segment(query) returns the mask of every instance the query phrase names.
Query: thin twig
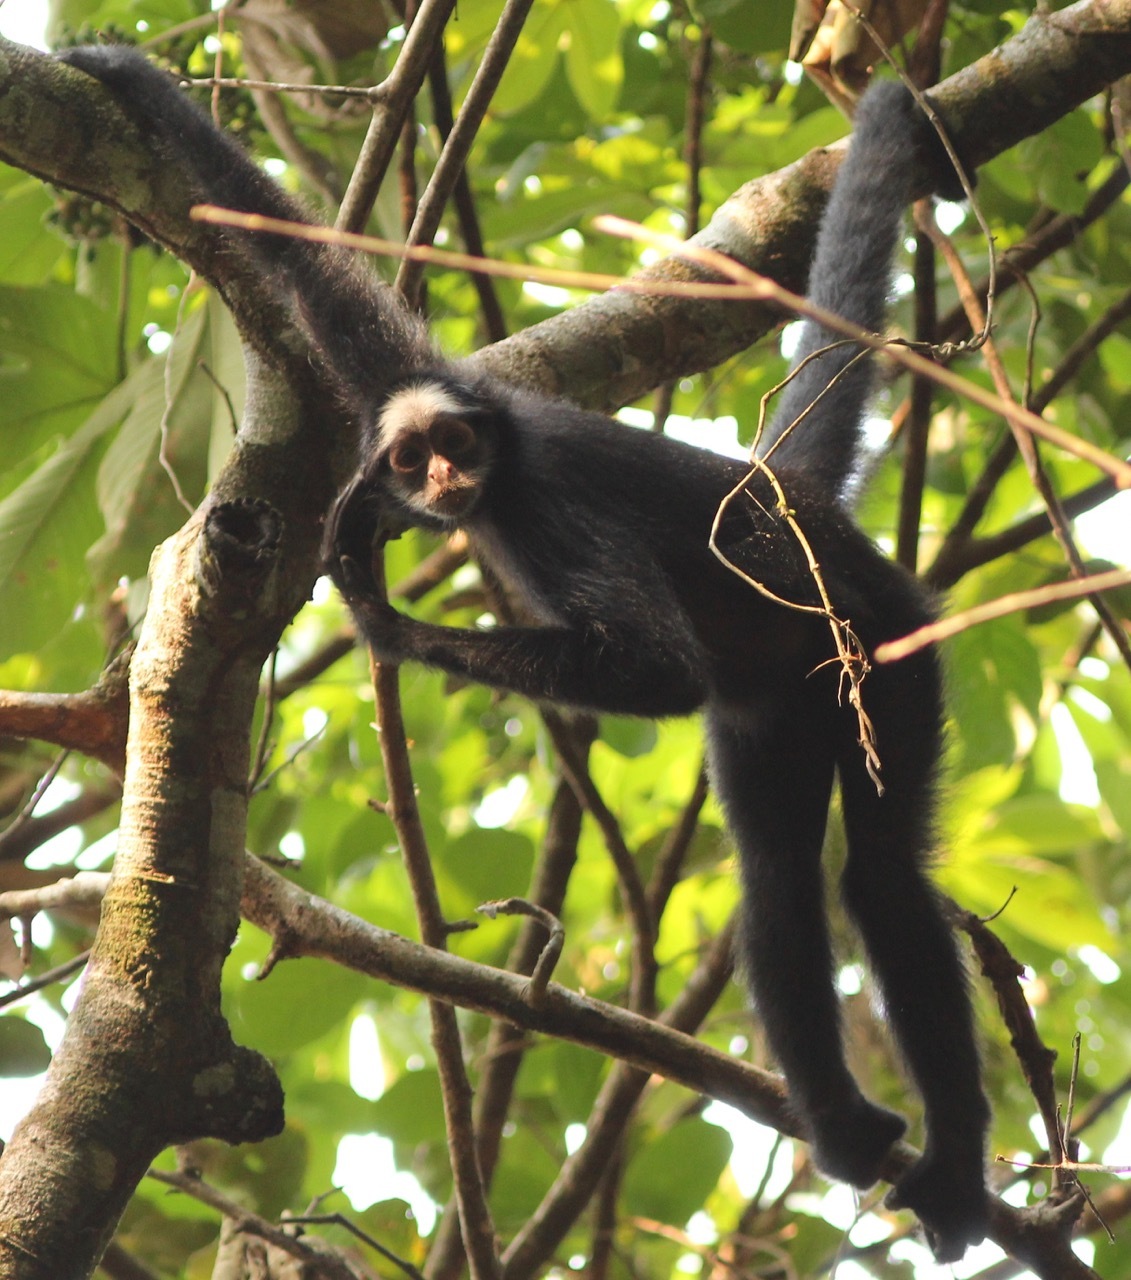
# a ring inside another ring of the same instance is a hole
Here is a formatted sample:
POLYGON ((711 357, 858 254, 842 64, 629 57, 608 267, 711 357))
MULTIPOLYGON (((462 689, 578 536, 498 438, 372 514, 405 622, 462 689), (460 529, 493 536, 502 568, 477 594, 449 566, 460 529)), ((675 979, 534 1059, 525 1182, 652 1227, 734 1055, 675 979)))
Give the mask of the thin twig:
POLYGON ((531 974, 527 994, 529 1002, 536 1007, 544 1006, 547 986, 564 946, 565 930, 560 920, 553 914, 541 906, 519 897, 512 897, 501 900, 493 900, 481 904, 475 909, 493 919, 499 915, 522 915, 537 920, 548 932, 548 937, 531 974))
POLYGON ((273 726, 277 702, 276 689, 276 670, 279 650, 277 644, 272 651, 268 661, 266 678, 261 687, 260 695, 263 705, 263 712, 259 735, 253 754, 251 767, 249 771, 249 788, 254 792, 264 770, 270 746, 271 730, 273 726))
MULTIPOLYGON (((401 129, 398 166, 398 176, 402 231, 407 234, 417 213, 419 194, 416 170, 418 124, 415 100, 405 113, 401 129)), ((406 28, 410 29, 418 6, 415 0, 410 0, 405 4, 404 19, 406 28)), ((437 47, 441 52, 443 46, 441 41, 437 47)))
POLYGON ((0 996, 0 1008, 5 1008, 37 992, 64 980, 85 966, 90 956, 90 948, 78 955, 33 978, 22 982, 0 996))
MULTIPOLYGON (((749 471, 722 500, 716 512, 709 538, 709 548, 720 562, 749 586, 768 599, 787 608, 824 617, 828 625, 842 673, 841 694, 857 714, 858 743, 864 754, 866 769, 878 794, 883 794, 882 771, 873 724, 864 707, 862 689, 870 667, 869 658, 848 620, 839 618, 825 583, 818 559, 777 477, 766 461, 772 450, 763 458, 754 453, 759 439, 756 434, 749 471), (766 583, 753 577, 727 555, 717 540, 730 505, 743 493, 757 502, 747 487, 756 475, 763 476, 773 490, 775 499, 773 516, 786 525, 805 557, 809 575, 821 600, 818 605, 788 600, 770 589, 766 583)), ((760 436, 764 421, 767 397, 763 397, 758 432, 760 436)), ((832 386, 835 377, 809 408, 813 408, 832 386)), ((837 376, 843 376, 854 361, 850 362, 837 376)), ((823 353, 818 350, 810 359, 823 353)), ((790 375, 795 376, 803 364, 790 375)), ((786 430, 796 427, 795 421, 786 430)))
POLYGON ((357 231, 365 225, 394 152, 404 118, 414 101, 425 76, 436 45, 442 38, 443 30, 455 6, 455 0, 423 0, 407 34, 393 70, 381 86, 374 90, 375 111, 335 224, 339 230, 357 231))
POLYGON ((20 830, 22 826, 30 821, 39 804, 71 754, 70 749, 65 749, 56 756, 38 781, 31 794, 2 835, 3 839, 9 837, 20 830))
MULTIPOLYGON (((993 394, 937 364, 905 344, 895 342, 861 328, 764 277, 718 251, 698 245, 687 244, 612 215, 602 215, 593 222, 608 232, 648 242, 712 269, 752 292, 730 295, 768 301, 810 319, 860 345, 881 353, 888 359, 1005 418, 1013 426, 1019 426, 1116 476, 1121 488, 1131 487, 1131 467, 1092 445, 1081 449, 1078 438, 1053 426, 1009 398, 993 394)), ((621 287, 643 292, 648 276, 646 272, 623 282, 621 287)))
POLYGON ((183 338, 183 326, 184 316, 196 282, 194 274, 180 296, 174 328, 173 341, 166 352, 162 375, 164 396, 162 413, 159 425, 159 444, 158 461, 170 481, 176 499, 190 516, 196 508, 184 492, 169 453, 171 416, 181 388, 174 387, 173 378, 177 337, 183 338))
MULTIPOLYGON (((485 246, 465 165, 459 172, 453 194, 453 200, 465 249, 473 256, 486 257, 485 246)), ((429 71, 429 78, 434 122, 446 144, 454 124, 452 101, 444 49, 441 43, 435 51, 429 71)), ((501 341, 508 336, 508 326, 492 278, 483 272, 471 271, 470 278, 479 298, 487 338, 490 343, 501 341)))
MULTIPOLYGON (((1086 230, 1116 203, 1131 182, 1131 175, 1124 168, 1118 168, 1093 192, 1080 214, 1059 214, 1020 243, 1012 246, 1003 253, 998 264, 998 277, 994 286, 995 297, 998 301, 1030 271, 1062 249, 1078 240, 1086 230)), ((968 323, 963 307, 959 304, 939 320, 939 341, 954 340, 963 329, 968 330, 968 323)), ((984 302, 989 295, 991 282, 988 277, 975 283, 974 294, 984 302)))
POLYGON ((192 77, 181 75, 179 79, 181 84, 191 87, 244 89, 276 94, 327 95, 339 98, 345 97, 362 98, 371 102, 381 100, 382 86, 369 86, 302 83, 239 77, 212 76, 208 77, 192 77))
MULTIPOLYGON (((1053 532, 1064 553, 1070 571, 1078 580, 1087 580, 1088 572, 1074 539, 1062 502, 1051 485, 1035 442, 1024 425, 1010 418, 1009 422, 1019 451, 1034 487, 1044 503, 1053 532)), ((923 228, 943 255, 958 286, 960 298, 968 314, 972 330, 986 323, 968 275, 951 241, 935 226, 926 224, 923 228)), ((1106 602, 1098 594, 1089 597, 1089 602, 1104 626, 1106 633, 1127 667, 1131 671, 1131 640, 1106 602)), ((1011 398, 1008 378, 994 341, 988 336, 982 346, 983 356, 999 395, 1004 401, 1011 398)))
POLYGON ((287 1224, 306 1225, 334 1225, 338 1226, 376 1252, 413 1280, 425 1280, 424 1274, 418 1268, 383 1245, 371 1235, 363 1231, 348 1216, 341 1213, 305 1213, 303 1214, 285 1214, 283 1219, 287 1224))
MULTIPOLYGON (((930 426, 935 385, 924 377, 915 377, 912 382, 909 412, 903 434, 903 462, 896 536, 896 561, 913 573, 917 570, 922 505, 925 490, 930 426)), ((935 342, 937 326, 937 296, 935 274, 935 250, 930 237, 920 229, 916 237, 914 262, 915 338, 918 343, 931 344, 935 342)), ((916 206, 917 219, 934 219, 930 201, 919 201, 916 206)))
POLYGON ((104 811, 121 798, 121 787, 115 783, 106 785, 88 785, 72 800, 66 802, 39 816, 33 816, 26 805, 8 827, 0 835, 0 863, 21 861, 35 849, 62 831, 79 824, 104 811))
POLYGON ((699 816, 709 791, 706 767, 701 764, 692 793, 682 810, 676 824, 669 833, 655 860, 652 874, 646 890, 646 899, 652 920, 658 925, 671 893, 678 881, 681 868, 689 851, 697 829, 699 816))
POLYGON ((599 827, 615 868, 630 924, 633 943, 633 954, 629 1005, 634 1011, 647 1014, 654 1008, 657 965, 654 952, 656 928, 636 863, 626 844, 617 819, 608 807, 593 781, 584 762, 578 756, 560 714, 545 709, 543 718, 555 746, 563 772, 580 799, 599 827))
MULTIPOLYGON (((709 28, 703 27, 691 63, 685 115, 683 160, 687 170, 687 190, 684 215, 684 235, 688 240, 699 231, 701 218, 701 176, 703 160, 702 138, 710 71, 712 63, 713 41, 709 28)), ((656 390, 653 405, 653 431, 662 432, 671 411, 676 383, 669 380, 656 390)))
MULTIPOLYGON (((467 157, 521 33, 533 0, 506 0, 495 30, 488 43, 481 62, 418 207, 407 240, 409 246, 431 244, 439 227, 444 208, 464 167, 467 157)), ((418 299, 423 272, 420 262, 403 259, 395 283, 410 306, 415 306, 418 299)))
MULTIPOLYGON (((862 329, 713 250, 675 241, 679 255, 721 271, 729 280, 742 275, 742 284, 667 281, 652 277, 646 272, 629 278, 516 264, 421 246, 407 247, 387 240, 287 220, 241 213, 211 205, 196 205, 189 216, 198 221, 291 236, 317 243, 333 243, 386 256, 416 258, 462 270, 478 270, 506 278, 538 281, 594 290, 617 290, 651 296, 764 301, 811 318, 855 343, 860 344, 964 397, 1110 474, 1121 488, 1131 488, 1131 465, 938 365, 909 348, 862 329)), ((605 214, 594 223, 615 233, 669 245, 673 239, 605 214)))
MULTIPOLYGON (((502 1255, 508 1280, 522 1280, 535 1274, 550 1257, 592 1195, 621 1140, 649 1079, 648 1073, 620 1061, 610 1071, 587 1120, 585 1137, 580 1147, 568 1156, 551 1188, 502 1255)), ((724 989, 731 973, 734 926, 733 919, 714 941, 674 1002, 656 1019, 657 1023, 687 1032, 697 1029, 724 989)))
MULTIPOLYGON (((495 1230, 477 1157, 472 1109, 472 1091, 463 1056, 462 1040, 453 1007, 432 999, 429 1006, 462 1236, 472 1280, 495 1280, 501 1273, 495 1242, 495 1230)), ((445 950, 449 929, 443 915, 416 797, 400 698, 398 667, 373 661, 373 680, 380 747, 389 797, 385 809, 396 829, 425 945, 445 950)))
POLYGON ((972 627, 1013 613, 1079 598, 1090 597, 1100 592, 1131 585, 1131 570, 1118 569, 1042 587, 1008 594, 916 630, 897 640, 878 645, 872 656, 877 663, 898 661, 923 648, 949 638, 972 627))
POLYGON ((358 1280, 356 1271, 337 1253, 315 1248, 307 1241, 251 1212, 194 1174, 181 1171, 167 1171, 150 1168, 147 1173, 148 1177, 183 1193, 212 1208, 232 1222, 237 1231, 258 1238, 303 1263, 316 1275, 325 1280, 358 1280))
MULTIPOLYGON (((490 1186, 497 1166, 504 1129, 509 1119, 516 1081, 531 1037, 511 1020, 493 1018, 476 1091, 475 1116, 477 1150, 485 1185, 490 1186)), ((572 787, 563 778, 557 785, 550 808, 540 856, 530 885, 530 898, 556 916, 561 914, 571 874, 576 863, 583 809, 572 787)), ((463 1250, 454 1198, 446 1206, 427 1260, 427 1271, 432 1280, 456 1280, 463 1268, 463 1250)), ((531 974, 542 948, 541 927, 531 921, 523 925, 507 958, 506 969, 518 975, 531 974)), ((568 725, 579 759, 586 760, 596 727, 589 720, 574 720, 568 725)))
MULTIPOLYGON (((1046 512, 1040 512, 1024 519, 996 534, 968 541, 947 558, 945 562, 935 561, 925 579, 937 589, 947 589, 968 572, 1018 550, 1047 535, 1051 530, 1046 512)), ((1119 491, 1108 477, 1062 499, 1062 505, 1067 515, 1074 519, 1106 502, 1119 491)))

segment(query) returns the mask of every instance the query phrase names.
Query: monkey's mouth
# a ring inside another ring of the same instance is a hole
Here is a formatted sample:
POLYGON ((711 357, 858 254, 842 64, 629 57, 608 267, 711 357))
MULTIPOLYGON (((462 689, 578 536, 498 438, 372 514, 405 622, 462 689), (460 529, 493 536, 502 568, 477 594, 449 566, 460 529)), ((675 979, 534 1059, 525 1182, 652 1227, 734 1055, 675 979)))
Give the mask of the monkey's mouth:
POLYGON ((429 496, 429 506, 434 513, 453 519, 466 513, 474 503, 476 491, 475 486, 452 486, 436 490, 429 496))

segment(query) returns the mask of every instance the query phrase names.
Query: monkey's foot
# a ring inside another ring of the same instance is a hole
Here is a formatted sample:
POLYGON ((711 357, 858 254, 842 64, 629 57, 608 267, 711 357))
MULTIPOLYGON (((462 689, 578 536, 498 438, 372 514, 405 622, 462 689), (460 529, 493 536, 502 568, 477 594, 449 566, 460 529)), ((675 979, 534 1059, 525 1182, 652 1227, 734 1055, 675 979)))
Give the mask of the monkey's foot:
POLYGON ((885 1206, 892 1209, 909 1208, 918 1216, 937 1262, 946 1263, 960 1260, 968 1246, 980 1242, 985 1236, 988 1224, 988 1209, 981 1152, 969 1156, 961 1153, 928 1150, 895 1185, 885 1199, 885 1206))
POLYGON ((866 1189, 875 1183, 892 1144, 900 1138, 906 1129, 905 1121, 897 1114, 874 1104, 858 1094, 853 1101, 832 1109, 812 1113, 807 1117, 812 1134, 814 1160, 820 1169, 832 1177, 861 1189, 866 1189))

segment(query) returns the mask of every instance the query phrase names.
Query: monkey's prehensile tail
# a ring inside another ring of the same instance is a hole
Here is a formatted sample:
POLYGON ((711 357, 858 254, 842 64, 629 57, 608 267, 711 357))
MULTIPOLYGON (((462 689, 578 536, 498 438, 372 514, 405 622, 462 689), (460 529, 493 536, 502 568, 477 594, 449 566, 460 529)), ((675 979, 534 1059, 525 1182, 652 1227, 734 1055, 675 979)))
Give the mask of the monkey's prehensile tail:
MULTIPOLYGON (((890 288, 892 260, 914 178, 933 148, 933 129, 907 89, 898 82, 877 82, 862 98, 855 119, 855 130, 823 218, 810 271, 809 301, 872 333, 882 330, 890 288)), ((799 370, 784 390, 758 452, 774 467, 801 469, 827 492, 841 493, 856 468, 862 422, 873 379, 873 361, 863 346, 807 318, 791 368, 799 370), (820 397, 820 411, 809 416, 806 412, 820 397), (808 358, 829 345, 832 349, 813 359, 808 358)))
MULTIPOLYGON (((379 403, 397 378, 436 359, 424 324, 351 252, 286 236, 231 229, 223 233, 228 242, 238 246, 257 267, 266 289, 288 308, 316 346, 338 385, 361 405, 379 403)), ((159 154, 175 169, 188 172, 190 184, 201 202, 288 221, 310 223, 316 220, 254 163, 237 140, 217 129, 207 114, 185 94, 172 76, 153 65, 138 48, 122 45, 79 46, 59 52, 58 57, 107 85, 124 111, 141 126, 159 154)))

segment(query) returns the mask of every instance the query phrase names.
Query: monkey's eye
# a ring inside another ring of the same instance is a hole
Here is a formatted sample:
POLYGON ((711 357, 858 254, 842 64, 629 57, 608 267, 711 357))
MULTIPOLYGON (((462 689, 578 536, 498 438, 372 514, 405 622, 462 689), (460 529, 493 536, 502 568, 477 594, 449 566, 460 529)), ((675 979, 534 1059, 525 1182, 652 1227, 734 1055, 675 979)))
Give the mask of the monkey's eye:
POLYGON ((455 463, 466 463, 476 452, 478 442, 475 430, 463 419, 452 417, 443 417, 436 420, 429 434, 435 452, 455 463))
POLYGON ((389 452, 389 463, 394 471, 404 474, 409 474, 420 469, 427 460, 429 451, 421 439, 413 437, 406 437, 398 441, 389 452))

